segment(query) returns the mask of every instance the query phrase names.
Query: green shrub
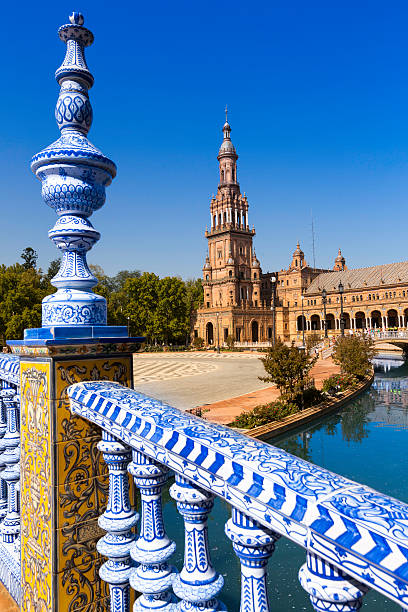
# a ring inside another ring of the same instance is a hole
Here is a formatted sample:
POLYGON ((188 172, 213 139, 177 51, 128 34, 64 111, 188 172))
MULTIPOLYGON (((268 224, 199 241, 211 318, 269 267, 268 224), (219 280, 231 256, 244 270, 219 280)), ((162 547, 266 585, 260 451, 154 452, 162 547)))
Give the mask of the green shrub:
POLYGON ((335 374, 324 380, 322 387, 322 391, 326 393, 333 394, 339 391, 344 391, 355 386, 357 382, 357 378, 355 376, 344 374, 335 374))
POLYGON ((291 402, 286 403, 279 400, 278 401, 263 405, 256 406, 251 412, 244 412, 237 416, 230 426, 241 428, 247 428, 249 429, 275 421, 281 420, 287 416, 300 411, 297 405, 291 402))
POLYGON ((322 392, 315 387, 310 387, 304 390, 303 397, 303 407, 306 408, 317 405, 323 401, 323 396, 322 392))
POLYGON ((372 371, 372 366, 371 361, 375 354, 374 341, 369 337, 364 337, 354 335, 341 337, 337 339, 333 354, 333 361, 340 366, 342 373, 354 376, 361 380, 372 371))
POLYGON ((203 338, 198 336, 194 338, 192 344, 194 348, 198 349, 203 347, 204 345, 204 340, 203 338))

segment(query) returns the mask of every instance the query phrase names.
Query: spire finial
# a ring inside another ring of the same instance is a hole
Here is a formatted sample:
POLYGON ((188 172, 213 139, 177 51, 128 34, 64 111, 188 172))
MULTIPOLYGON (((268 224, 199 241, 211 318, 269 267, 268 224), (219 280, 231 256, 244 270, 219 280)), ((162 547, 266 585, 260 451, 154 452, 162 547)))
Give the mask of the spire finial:
POLYGON ((67 47, 63 63, 56 71, 56 79, 61 87, 55 111, 56 120, 61 134, 59 139, 34 156, 31 161, 31 168, 42 183, 43 200, 59 215, 55 225, 49 232, 49 236, 62 252, 61 268, 51 282, 57 288, 57 292, 44 298, 42 305, 42 327, 49 328, 64 327, 69 335, 73 327, 106 325, 106 299, 91 291, 98 281, 87 266, 86 254, 99 239, 100 235, 87 218, 104 205, 105 199, 105 188, 110 184, 116 173, 116 165, 106 157, 86 138, 92 123, 92 111, 88 90, 92 87, 94 79, 87 66, 85 58, 85 48, 93 43, 94 38, 92 32, 83 26, 84 18, 81 13, 74 12, 68 17, 70 22, 59 27, 58 34, 67 47))
POLYGON ((228 123, 228 107, 226 103, 225 109, 225 113, 226 123, 228 123))

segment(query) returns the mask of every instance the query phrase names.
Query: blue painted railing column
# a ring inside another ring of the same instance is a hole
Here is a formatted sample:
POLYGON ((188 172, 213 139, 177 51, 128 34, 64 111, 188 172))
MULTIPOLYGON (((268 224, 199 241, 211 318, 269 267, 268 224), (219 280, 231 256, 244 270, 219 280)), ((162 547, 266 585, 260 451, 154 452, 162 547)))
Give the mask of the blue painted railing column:
POLYGON ((18 491, 17 486, 20 479, 20 429, 19 425, 20 399, 16 389, 12 397, 5 398, 5 402, 7 411, 7 431, 5 435, 6 449, 2 456, 2 459, 6 466, 1 475, 1 479, 6 482, 7 490, 7 512, 1 525, 0 530, 4 542, 9 543, 15 542, 19 536, 20 530, 20 520, 18 491))
POLYGON ((98 444, 98 449, 103 453, 103 457, 108 466, 109 474, 109 495, 108 504, 105 512, 99 519, 99 526, 108 532, 97 544, 97 551, 109 559, 100 569, 100 577, 109 584, 110 594, 110 606, 111 612, 130 612, 130 591, 129 580, 131 568, 130 548, 135 536, 132 530, 139 517, 134 511, 130 502, 127 468, 131 458, 131 450, 104 430, 102 439, 98 444))
POLYGON ((299 572, 299 579, 302 586, 308 593, 313 607, 316 612, 352 612, 360 610, 363 596, 367 593, 368 588, 349 576, 348 576, 329 563, 313 553, 307 552, 307 562, 301 568, 299 572))
POLYGON ((275 543, 279 535, 259 525, 248 516, 237 509, 232 508, 232 517, 226 524, 225 532, 232 542, 233 548, 241 563, 241 599, 240 612, 269 612, 266 581, 266 570, 268 561, 275 548, 275 543))
POLYGON ((7 512, 7 488, 6 481, 1 478, 1 475, 6 468, 6 464, 2 456, 6 449, 7 440, 5 438, 5 434, 7 430, 7 413, 6 406, 3 400, 2 393, 3 395, 4 383, 0 392, 0 463, 0 521, 4 518, 7 512))
POLYGON ((140 536, 131 547, 131 557, 140 565, 131 572, 130 583, 131 587, 142 594, 134 604, 133 612, 152 610, 163 612, 170 612, 175 610, 177 605, 176 600, 171 590, 177 571, 173 566, 169 565, 168 560, 175 550, 176 546, 174 542, 170 540, 165 531, 162 513, 162 490, 167 481, 169 469, 154 461, 141 452, 133 450, 133 459, 128 469, 140 491, 141 501, 141 519, 140 536))
POLYGON ((173 589, 176 594, 182 601, 178 610, 184 612, 196 610, 212 612, 227 609, 216 597, 222 589, 224 582, 223 577, 216 572, 211 562, 208 543, 208 533, 207 520, 214 503, 214 495, 192 484, 188 479, 176 474, 176 482, 170 487, 170 495, 176 500, 178 510, 184 519, 185 533, 184 566, 174 582, 173 589))

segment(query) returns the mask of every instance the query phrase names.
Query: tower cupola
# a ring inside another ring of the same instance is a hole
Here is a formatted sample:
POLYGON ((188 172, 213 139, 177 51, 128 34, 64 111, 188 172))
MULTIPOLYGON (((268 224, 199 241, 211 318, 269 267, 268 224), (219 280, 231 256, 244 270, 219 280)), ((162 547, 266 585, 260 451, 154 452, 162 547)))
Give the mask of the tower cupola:
POLYGON ((299 241, 298 240, 297 245, 295 251, 293 252, 292 261, 290 267, 290 269, 302 269, 306 264, 304 257, 304 252, 301 250, 299 241))
POLYGON ((337 258, 336 256, 335 261, 333 269, 335 271, 343 271, 347 269, 345 257, 342 254, 341 250, 339 247, 337 258))

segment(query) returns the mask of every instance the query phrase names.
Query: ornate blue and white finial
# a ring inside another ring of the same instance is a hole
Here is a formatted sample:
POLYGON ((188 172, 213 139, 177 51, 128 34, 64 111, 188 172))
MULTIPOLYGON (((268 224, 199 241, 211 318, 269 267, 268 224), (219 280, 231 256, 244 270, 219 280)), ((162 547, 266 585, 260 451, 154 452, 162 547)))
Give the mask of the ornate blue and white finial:
POLYGON ((52 280, 52 284, 57 288, 57 292, 45 298, 42 305, 42 328, 60 327, 95 326, 106 325, 106 300, 91 291, 98 282, 87 266, 86 253, 99 240, 100 234, 93 227, 88 218, 95 211, 102 207, 105 201, 105 189, 116 175, 116 165, 106 157, 86 138, 92 123, 92 108, 89 100, 88 89, 92 87, 94 79, 87 66, 84 51, 93 41, 93 33, 83 26, 84 20, 82 14, 74 12, 69 16, 70 23, 59 27, 59 38, 67 44, 66 56, 55 77, 61 88, 55 111, 56 120, 61 133, 60 138, 32 158, 31 169, 42 182, 42 195, 44 200, 59 216, 48 235, 62 252, 62 264, 57 274, 52 280))

